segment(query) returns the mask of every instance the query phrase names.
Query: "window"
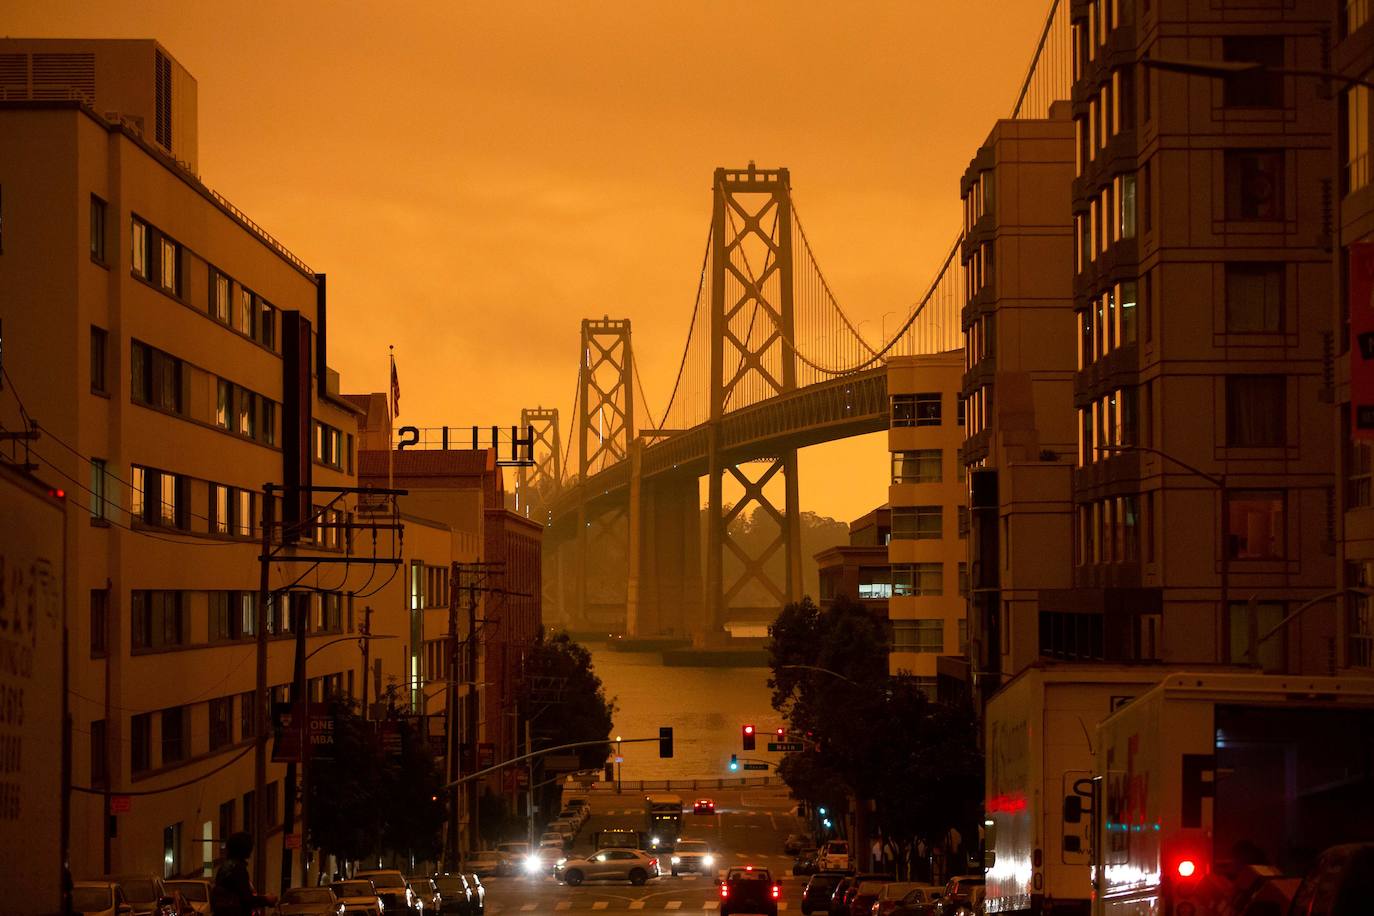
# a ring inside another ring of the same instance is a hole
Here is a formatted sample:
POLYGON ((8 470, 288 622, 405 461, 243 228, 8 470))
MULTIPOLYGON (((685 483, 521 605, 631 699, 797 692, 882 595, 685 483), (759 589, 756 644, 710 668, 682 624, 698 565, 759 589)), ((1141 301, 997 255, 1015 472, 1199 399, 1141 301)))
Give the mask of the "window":
POLYGON ((90 650, 91 657, 97 658, 105 657, 107 649, 107 636, 109 620, 109 590, 104 588, 90 590, 89 611, 90 632, 89 636, 90 650))
POLYGON ((890 598, 893 592, 891 581, 891 575, 889 567, 861 567, 859 571, 858 598, 865 600, 878 600, 890 598))
POLYGON ((1102 660, 1104 656, 1103 645, 1103 617, 1099 614, 1085 614, 1045 611, 1039 613, 1039 630, 1040 654, 1050 658, 1073 660, 1102 660))
POLYGON ((233 724, 232 705, 232 697, 222 697, 210 701, 208 705, 209 721, 209 749, 213 751, 232 743, 232 730, 233 724))
POLYGON ((1137 180, 1134 174, 1121 175, 1118 181, 1119 185, 1118 196, 1119 217, 1118 238, 1132 238, 1136 237, 1137 217, 1137 180))
POLYGON ((176 296, 180 296, 181 286, 180 246, 166 237, 161 237, 159 241, 160 259, 160 281, 162 289, 176 296))
POLYGON ((174 878, 180 874, 180 853, 182 829, 182 823, 178 822, 163 829, 163 841, 164 849, 162 875, 164 879, 174 878))
POLYGON ((940 653, 944 652, 944 620, 938 619, 892 620, 893 636, 893 652, 940 653))
POLYGON ((230 278, 217 270, 211 269, 210 273, 211 281, 209 314, 218 321, 226 324, 230 323, 231 296, 232 286, 230 278))
POLYGON ((134 275, 145 280, 150 280, 152 275, 151 264, 151 257, 150 236, 147 224, 135 217, 131 221, 131 270, 134 275))
POLYGON ((1227 548, 1232 559, 1257 560, 1282 559, 1285 555, 1285 494, 1281 491, 1230 491, 1226 503, 1228 541, 1227 548))
POLYGON ((106 225, 107 203, 92 193, 90 200, 90 224, 89 228, 90 240, 90 253, 92 260, 102 264, 107 263, 106 256, 106 225))
POLYGON ((891 568, 892 592, 893 597, 922 597, 939 596, 943 594, 943 572, 941 563, 894 564, 891 568))
POLYGON ((1369 88, 1364 86, 1353 86, 1343 94, 1345 138, 1342 183, 1344 193, 1348 194, 1367 186, 1370 180, 1369 141, 1369 129, 1371 96, 1369 88))
POLYGON ((961 561, 958 564, 958 594, 962 597, 967 597, 970 591, 969 582, 968 563, 961 561))
POLYGON ((970 527, 969 508, 964 505, 957 506, 957 529, 958 537, 962 539, 967 538, 970 527))
POLYGON ((257 731, 257 721, 255 695, 253 691, 239 694, 239 708, 240 738, 245 739, 255 736, 257 731))
POLYGON ((130 516, 144 524, 172 528, 187 529, 189 525, 189 481, 184 476, 136 465, 132 467, 130 516))
POLYGON ((131 751, 131 772, 140 773, 151 769, 151 713, 138 714, 131 717, 130 741, 131 751))
POLYGON ((248 390, 235 387, 236 422, 234 429, 241 435, 251 438, 256 436, 257 416, 255 401, 256 395, 248 390))
POLYGON ((189 730, 188 725, 189 711, 188 707, 172 707, 161 712, 161 765, 180 762, 189 756, 189 730))
MULTIPOLYGON (((1139 199, 1143 229, 1148 232, 1152 230, 1151 168, 1150 160, 1144 163, 1141 173, 1141 182, 1139 199)), ((1148 75, 1149 69, 1145 67, 1145 71, 1148 75)))
POLYGON ((1135 343, 1138 335, 1138 321, 1137 284, 1134 280, 1122 282, 1117 288, 1118 292, 1118 317, 1120 329, 1120 338, 1119 343, 1123 345, 1135 343))
POLYGON ((108 519, 107 484, 108 478, 106 460, 93 457, 90 461, 91 467, 91 498, 90 513, 93 520, 102 521, 108 519))
POLYGON ((1279 630, 1261 644, 1259 640, 1280 624, 1285 615, 1285 605, 1280 602, 1230 602, 1228 621, 1230 662, 1237 664, 1245 664, 1251 662, 1253 645, 1253 658, 1266 673, 1280 673, 1284 671, 1285 637, 1283 630, 1279 630))
POLYGON ((937 505, 908 507, 893 507, 891 511, 891 536, 893 540, 916 539, 939 539, 942 535, 942 508, 937 505))
POLYGON ((107 726, 106 720, 93 720, 90 724, 90 775, 92 787, 105 787, 108 783, 107 746, 108 739, 107 726))
POLYGON ((936 393, 894 395, 892 399, 892 425, 896 427, 939 425, 941 414, 940 395, 936 393))
POLYGON ((1286 445, 1286 378, 1280 375, 1238 375, 1226 377, 1226 445, 1234 447, 1273 447, 1286 445))
POLYGON ((1263 68, 1255 71, 1230 74, 1223 78, 1223 106, 1230 107, 1274 108, 1283 106, 1283 76, 1267 68, 1281 68, 1284 63, 1284 38, 1275 36, 1229 36, 1223 38, 1223 59, 1228 62, 1252 62, 1261 64, 1263 68))
POLYGON ((276 403, 264 397, 259 397, 258 401, 261 412, 261 421, 259 425, 260 439, 264 444, 275 445, 276 415, 276 403))
POLYGON ((315 432, 315 459, 322 464, 337 468, 343 467, 343 436, 342 431, 325 424, 317 422, 315 432))
POLYGON ((1226 216, 1227 220, 1279 220, 1284 218, 1284 189, 1283 152, 1275 150, 1227 150, 1225 154, 1226 216))
POLYGON ((1374 446, 1362 441, 1354 440, 1348 432, 1350 428, 1349 414, 1348 409, 1342 411, 1346 420, 1341 426, 1346 455, 1344 463, 1345 477, 1345 509, 1374 506, 1374 446))
POLYGON ((92 325, 90 331, 90 388, 93 393, 108 394, 107 371, 107 347, 108 335, 105 329, 92 325))
POLYGON ((263 300, 258 299, 259 311, 257 324, 256 337, 258 341, 269 348, 275 349, 276 341, 277 309, 263 300))
POLYGON ((185 625, 183 592, 164 590, 133 590, 131 594, 131 629, 132 645, 135 650, 157 649, 180 646, 185 643, 188 629, 185 625))
POLYGON ((1225 266, 1226 298, 1226 331, 1233 333, 1270 333, 1283 331, 1283 303, 1284 269, 1282 264, 1268 263, 1232 263, 1225 266))
POLYGON ((923 450, 896 452, 892 454, 892 484, 913 483, 939 483, 942 479, 942 455, 940 449, 927 449, 923 450))
POLYGON ((138 341, 131 341, 131 398, 134 402, 178 413, 182 412, 183 365, 181 360, 138 341))
POLYGON ((1369 20, 1371 0, 1343 0, 1345 35, 1351 35, 1364 25, 1369 20))

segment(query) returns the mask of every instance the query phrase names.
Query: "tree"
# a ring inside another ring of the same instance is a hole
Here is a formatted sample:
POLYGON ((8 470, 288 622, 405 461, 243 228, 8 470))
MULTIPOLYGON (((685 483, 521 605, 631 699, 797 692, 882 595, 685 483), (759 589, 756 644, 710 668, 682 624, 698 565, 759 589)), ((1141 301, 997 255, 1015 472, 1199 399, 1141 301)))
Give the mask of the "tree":
POLYGON ((376 857, 383 824, 382 787, 384 767, 376 731, 358 715, 351 701, 336 701, 332 708, 335 718, 333 759, 312 759, 309 765, 307 788, 309 799, 308 833, 311 846, 341 861, 354 861, 376 857))
POLYGON ((888 624, 855 601, 841 599, 822 610, 808 598, 785 607, 773 625, 768 646, 773 706, 786 716, 793 734, 803 739, 806 750, 785 756, 779 772, 794 793, 815 805, 842 807, 838 795, 874 801, 882 832, 905 848, 919 834, 938 838, 951 826, 968 835, 982 797, 982 760, 977 748, 976 721, 970 708, 933 702, 912 677, 887 674, 888 624))
MULTIPOLYGON (((609 755, 614 704, 606 698, 602 682, 594 671, 590 652, 564 632, 550 634, 542 629, 527 658, 520 700, 525 715, 530 721, 535 750, 586 741, 599 743, 568 752, 576 753, 581 769, 600 767, 609 755)), ((552 803, 558 787, 549 784, 540 795, 540 805, 545 808, 552 803)))
POLYGON ((388 761, 381 794, 386 813, 383 829, 383 843, 386 848, 412 862, 437 860, 441 852, 448 794, 444 789, 445 782, 440 765, 416 722, 411 720, 400 720, 401 746, 399 758, 388 761))

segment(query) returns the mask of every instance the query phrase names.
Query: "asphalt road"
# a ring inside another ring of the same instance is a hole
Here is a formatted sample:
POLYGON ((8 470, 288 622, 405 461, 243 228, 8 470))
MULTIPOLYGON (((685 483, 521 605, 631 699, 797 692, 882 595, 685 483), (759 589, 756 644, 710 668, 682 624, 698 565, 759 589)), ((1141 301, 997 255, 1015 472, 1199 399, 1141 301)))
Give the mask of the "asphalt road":
MULTIPOLYGON (((791 877, 792 858, 781 851, 786 834, 800 830, 784 787, 759 788, 700 790, 698 797, 709 797, 716 801, 715 815, 684 814, 682 837, 707 841, 716 855, 718 868, 748 864, 769 869, 783 887, 778 910, 799 912, 799 901, 806 879, 791 877)), ((699 912, 718 910, 718 889, 711 877, 690 875, 672 878, 664 858, 664 876, 636 888, 625 882, 588 882, 574 889, 551 878, 486 878, 488 916, 504 916, 609 910, 637 910, 699 912)), ((574 840, 573 851, 591 851, 591 838, 596 830, 617 826, 643 827, 642 795, 598 790, 588 794, 593 813, 574 840)), ((680 791, 688 812, 694 797, 680 791)))

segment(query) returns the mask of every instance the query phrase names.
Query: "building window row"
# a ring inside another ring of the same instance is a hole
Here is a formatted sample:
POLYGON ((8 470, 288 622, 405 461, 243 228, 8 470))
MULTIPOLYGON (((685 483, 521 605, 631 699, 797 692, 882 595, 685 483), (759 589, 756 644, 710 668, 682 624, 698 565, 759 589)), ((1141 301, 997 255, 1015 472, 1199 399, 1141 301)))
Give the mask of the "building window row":
POLYGON ((960 400, 959 405, 965 415, 963 419, 967 438, 972 438, 990 426, 993 418, 994 400, 993 385, 987 384, 981 386, 967 397, 960 400))
POLYGON ((278 310, 265 299, 239 283, 218 269, 211 267, 209 271, 210 283, 208 313, 217 321, 273 350, 277 347, 278 310))
POLYGON ((922 653, 944 653, 944 633, 945 621, 939 617, 934 619, 892 620, 892 651, 897 652, 922 653))
POLYGON ((979 173, 978 178, 971 185, 964 199, 965 234, 967 235, 985 214, 993 212, 995 204, 995 173, 989 169, 979 173))
POLYGON ((1138 444, 1139 422, 1137 388, 1125 387, 1111 392, 1078 409, 1079 425, 1079 465, 1083 466, 1105 459, 1138 444))
POLYGON ((1111 76, 1089 100, 1087 114, 1074 119, 1077 142, 1077 174, 1082 175, 1088 163, 1096 159, 1099 153, 1105 149, 1113 136, 1135 128, 1135 72, 1132 67, 1114 69, 1111 76))
POLYGON ((988 240, 977 247, 965 264, 965 291, 967 300, 970 301, 986 287, 993 282, 995 276, 994 241, 988 240))
POLYGON ((891 564, 891 597, 930 597, 943 595, 943 564, 939 562, 924 562, 909 564, 891 564))
POLYGON ((922 449, 909 451, 892 452, 892 484, 927 483, 942 483, 942 451, 938 449, 922 449))
POLYGON ((129 515, 132 520, 146 525, 184 530, 190 529, 190 480, 186 476, 171 472, 137 465, 132 465, 131 470, 129 515))
POLYGON ((247 538, 255 536, 257 525, 259 494, 252 490, 211 482, 208 525, 210 533, 247 538))
POLYGON ((277 438, 277 419, 278 411, 276 402, 223 378, 218 378, 215 423, 218 427, 267 445, 275 445, 277 438))
POLYGON ((433 565, 426 565, 425 570, 426 581, 425 594, 426 608, 445 608, 449 607, 450 579, 450 569, 446 567, 433 565))
POLYGON ((131 398, 134 402, 179 414, 184 414, 186 399, 184 393, 186 378, 185 368, 181 359, 134 339, 131 343, 131 398))
POLYGON ((994 313, 985 313, 974 321, 965 332, 966 369, 972 369, 985 359, 996 359, 996 326, 994 313))
POLYGON ((319 463, 337 469, 346 469, 351 474, 353 465, 353 436, 322 422, 316 421, 314 433, 314 460, 319 463))
POLYGON ((131 274, 137 278, 178 299, 183 296, 183 246, 145 221, 136 216, 131 218, 131 274))
POLYGON ((1142 530, 1145 526, 1140 511, 1142 499, 1135 495, 1124 495, 1079 504, 1077 508, 1078 565, 1089 565, 1138 562, 1141 558, 1142 530))
POLYGON ((942 421, 942 413, 941 396, 939 392, 892 395, 891 402, 891 426, 898 427, 939 426, 942 421))
POLYGON ((1092 198, 1086 211, 1075 215, 1077 247, 1076 261, 1079 272, 1121 240, 1135 238, 1137 233, 1138 206, 1137 177, 1133 172, 1116 176, 1092 198))
POLYGON ((943 538, 942 505, 923 505, 921 506, 895 506, 891 508, 891 540, 919 540, 938 539, 943 538))
MULTIPOLYGON (((1088 0, 1086 7, 1086 19, 1073 23, 1073 78, 1076 82, 1086 73, 1088 64, 1095 60, 1099 51, 1106 43, 1110 34, 1119 26, 1131 24, 1135 19, 1135 0, 1088 0)), ((1145 0, 1145 6, 1148 10, 1149 0, 1145 0)))

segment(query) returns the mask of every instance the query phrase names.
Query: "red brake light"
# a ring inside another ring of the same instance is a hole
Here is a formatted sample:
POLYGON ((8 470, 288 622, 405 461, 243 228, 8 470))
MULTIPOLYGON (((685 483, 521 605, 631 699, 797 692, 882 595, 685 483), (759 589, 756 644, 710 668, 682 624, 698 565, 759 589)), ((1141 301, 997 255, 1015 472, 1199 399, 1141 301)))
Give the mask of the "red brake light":
POLYGON ((721 887, 720 892, 722 898, 728 898, 729 892, 728 885, 722 883, 721 887))
POLYGON ((1191 878, 1196 874, 1197 866, 1195 861, 1188 858, 1183 858, 1177 863, 1176 870, 1179 877, 1186 878, 1191 878))
POLYGON ((776 899, 780 894, 780 887, 775 884, 772 887, 772 897, 776 899))

